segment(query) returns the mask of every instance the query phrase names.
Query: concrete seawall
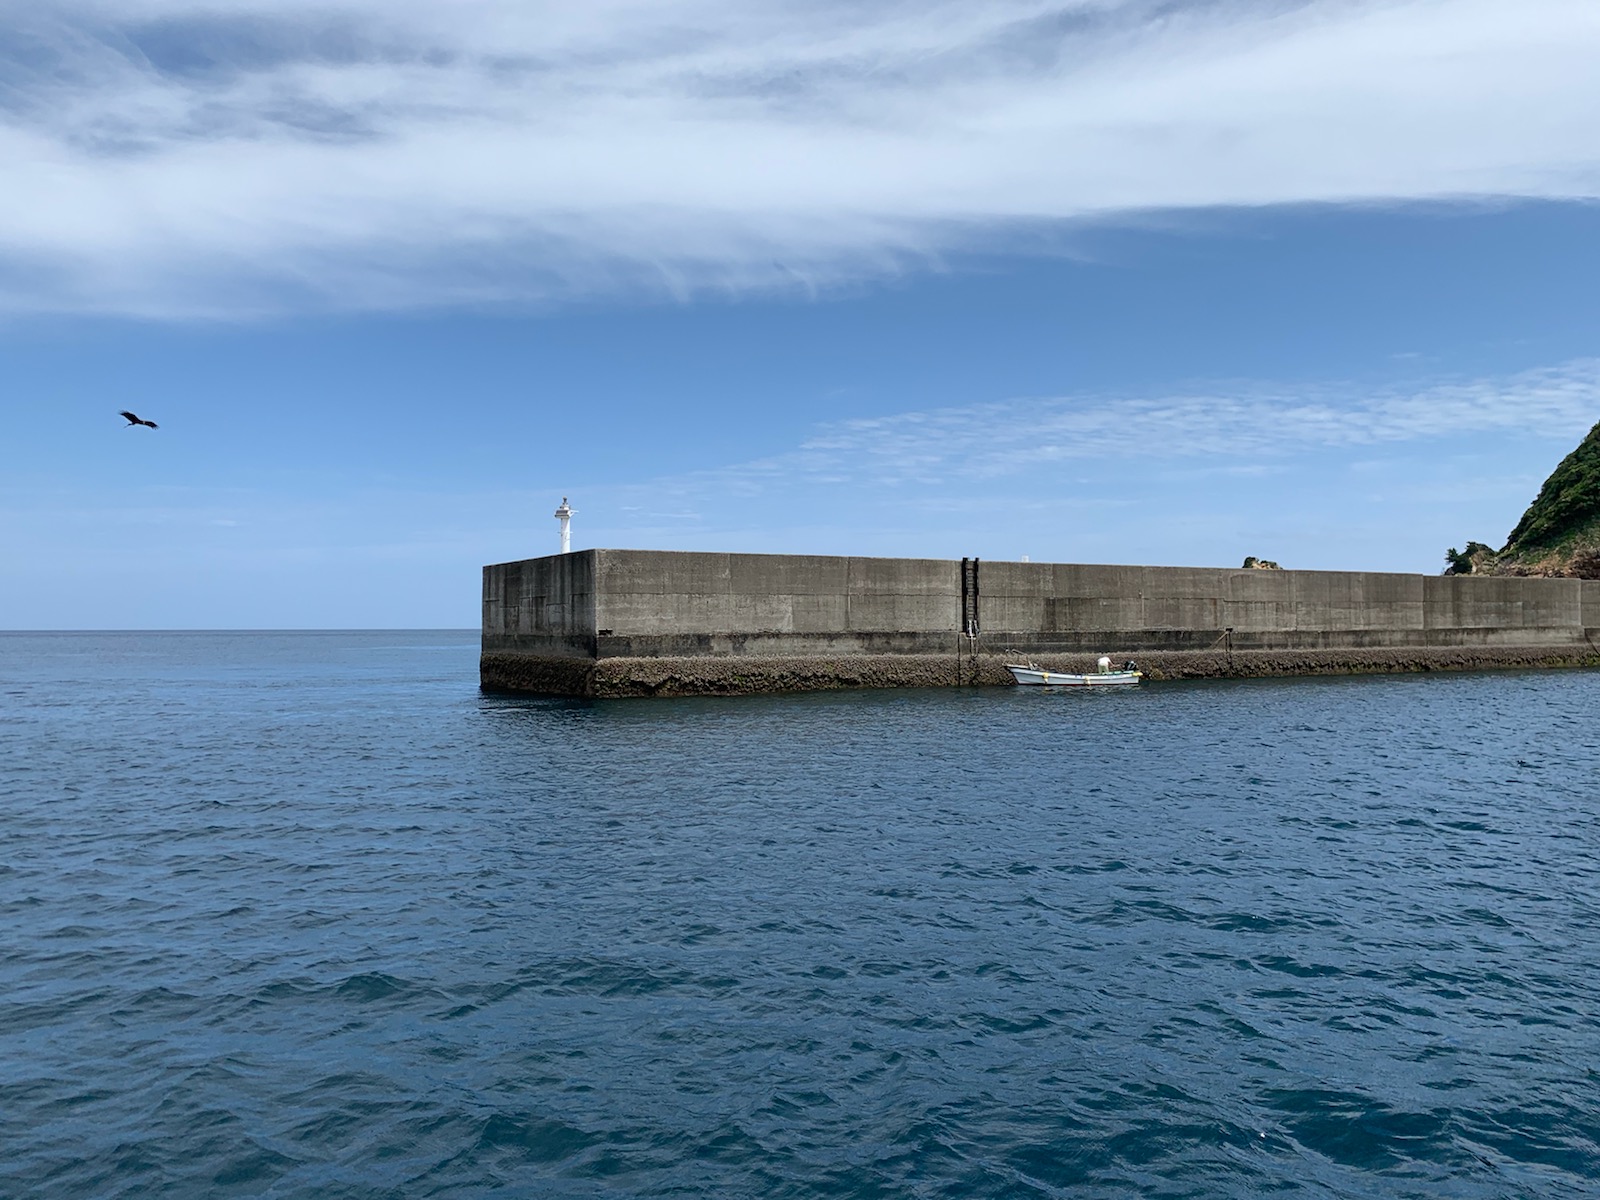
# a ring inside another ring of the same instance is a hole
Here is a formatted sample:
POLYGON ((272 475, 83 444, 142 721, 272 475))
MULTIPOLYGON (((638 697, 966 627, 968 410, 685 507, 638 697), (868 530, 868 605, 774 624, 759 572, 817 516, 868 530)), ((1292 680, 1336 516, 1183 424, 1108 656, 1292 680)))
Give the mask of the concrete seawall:
POLYGON ((1053 669, 1085 669, 1100 653, 1137 657, 1151 678, 1361 672, 1600 664, 1600 581, 1369 573, 983 562, 975 573, 953 560, 592 550, 485 567, 481 677, 484 687, 577 696, 719 694, 853 687, 1008 684, 1004 660, 1028 656, 1053 669), (960 631, 974 618, 980 631, 975 643, 960 631))

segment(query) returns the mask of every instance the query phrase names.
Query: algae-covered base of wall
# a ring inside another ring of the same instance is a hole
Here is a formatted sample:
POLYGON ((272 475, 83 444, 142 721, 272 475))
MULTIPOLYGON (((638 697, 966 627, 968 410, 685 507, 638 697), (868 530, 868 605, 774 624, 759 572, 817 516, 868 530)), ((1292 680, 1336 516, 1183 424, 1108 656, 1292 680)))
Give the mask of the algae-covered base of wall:
POLYGON ((1184 652, 1142 654, 1136 657, 1147 678, 1154 681, 1201 678, 1247 678, 1292 676, 1403 673, 1570 667, 1600 667, 1600 647, 1566 645, 1551 646, 1499 647, 1420 647, 1332 650, 1271 650, 1184 652))
POLYGON ((543 656, 509 653, 485 652, 480 655, 480 685, 484 690, 502 692, 581 697, 594 695, 595 659, 543 656))
MULTIPOLYGON (((1015 686, 1003 655, 954 656, 950 655, 850 655, 794 657, 662 657, 591 660, 543 658, 505 654, 482 655, 481 683, 486 690, 601 698, 657 696, 722 696, 869 688, 977 686, 1015 686)), ((1564 645, 1543 647, 1410 648, 1329 650, 1164 651, 1112 656, 1118 663, 1132 656, 1149 681, 1565 667, 1600 667, 1600 649, 1564 645)), ((1033 660, 1052 671, 1081 672, 1094 670, 1096 655, 1042 655, 1033 660)))
MULTIPOLYGON (((735 695, 851 689, 956 686, 961 682, 953 655, 849 655, 793 657, 644 657, 589 660, 486 653, 480 659, 480 680, 485 690, 593 697, 735 695)), ((964 656, 960 663, 967 682, 973 682, 973 659, 964 656)))

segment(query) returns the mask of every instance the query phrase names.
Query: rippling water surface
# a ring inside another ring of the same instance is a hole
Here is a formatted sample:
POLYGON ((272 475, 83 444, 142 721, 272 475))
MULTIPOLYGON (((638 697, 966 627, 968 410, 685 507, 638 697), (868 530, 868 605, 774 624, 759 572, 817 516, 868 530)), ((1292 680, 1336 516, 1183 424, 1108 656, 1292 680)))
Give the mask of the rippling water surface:
POLYGON ((1596 1196, 1600 1143, 1600 673, 1569 672, 1165 685, 1112 695, 991 690, 587 703, 480 696, 472 633, 0 635, 0 1196, 916 1196, 1596 1196))

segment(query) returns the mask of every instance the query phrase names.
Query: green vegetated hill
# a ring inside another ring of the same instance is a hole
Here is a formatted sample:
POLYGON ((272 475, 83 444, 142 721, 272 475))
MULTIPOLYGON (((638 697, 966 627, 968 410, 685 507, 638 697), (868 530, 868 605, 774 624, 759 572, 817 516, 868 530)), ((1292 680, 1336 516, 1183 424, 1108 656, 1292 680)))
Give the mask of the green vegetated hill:
POLYGON ((1447 553, 1448 573, 1555 576, 1600 579, 1600 424, 1596 425, 1548 478, 1501 550, 1495 551, 1483 543, 1469 541, 1464 551, 1453 548, 1447 553))

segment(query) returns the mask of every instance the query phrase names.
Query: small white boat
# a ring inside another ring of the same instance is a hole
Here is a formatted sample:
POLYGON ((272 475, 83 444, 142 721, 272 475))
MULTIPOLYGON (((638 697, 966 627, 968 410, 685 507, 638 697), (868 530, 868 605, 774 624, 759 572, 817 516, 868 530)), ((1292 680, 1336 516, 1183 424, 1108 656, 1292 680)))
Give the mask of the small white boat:
POLYGON ((1137 684, 1143 679, 1142 673, 1130 664, 1120 670, 1112 670, 1109 658, 1099 659, 1098 670, 1092 673, 1071 673, 1045 670, 1031 662, 1024 664, 1004 664, 1019 685, 1033 685, 1079 687, 1098 687, 1137 684))

